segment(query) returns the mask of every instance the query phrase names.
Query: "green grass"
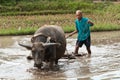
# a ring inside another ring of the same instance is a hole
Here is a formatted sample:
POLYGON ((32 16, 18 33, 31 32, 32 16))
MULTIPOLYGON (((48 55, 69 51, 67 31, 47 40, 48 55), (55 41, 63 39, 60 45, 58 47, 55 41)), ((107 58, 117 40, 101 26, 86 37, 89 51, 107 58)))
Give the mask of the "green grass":
POLYGON ((2 0, 2 2, 0 4, 0 15, 4 15, 6 16, 11 15, 15 16, 13 15, 32 15, 47 14, 55 14, 72 13, 78 9, 81 9, 83 12, 88 13, 92 13, 96 11, 97 10, 102 10, 102 9, 107 7, 110 6, 111 3, 105 2, 107 3, 93 3, 92 0, 33 0, 35 1, 31 0, 30 1, 28 0, 18 0, 18 2, 16 3, 17 0, 2 0))
MULTIPOLYGON (((0 16, 0 35, 16 35, 20 34, 18 35, 25 34, 32 34, 40 27, 46 24, 51 25, 58 25, 62 27, 64 31, 68 33, 69 32, 71 32, 75 30, 75 23, 74 25, 75 15, 73 14, 58 14, 60 15, 56 14, 58 15, 34 15, 30 16, 32 15, 24 16, 0 16)), ((95 24, 93 25, 95 26, 91 27, 91 31, 107 31, 116 30, 120 30, 119 16, 120 14, 117 15, 113 17, 112 14, 82 14, 86 17, 90 18, 90 20, 95 24)))
POLYGON ((67 26, 63 27, 64 32, 69 33, 75 30, 75 26, 67 26))
POLYGON ((96 24, 95 26, 91 27, 91 31, 111 31, 120 30, 120 26, 115 24, 96 24))
MULTIPOLYGON (((71 0, 67 1, 63 0, 63 2, 60 2, 57 0, 54 2, 54 0, 49 2, 48 0, 45 0, 41 3, 47 4, 43 6, 40 5, 44 5, 39 3, 41 2, 36 3, 37 2, 30 2, 30 4, 27 0, 28 3, 24 2, 25 1, 20 1, 20 3, 16 4, 9 4, 5 3, 1 5, 0 6, 0 10, 4 10, 0 12, 0 35, 11 35, 32 34, 40 27, 46 24, 51 25, 58 25, 62 27, 65 32, 71 32, 75 30, 75 26, 74 22, 75 18, 75 14, 74 14, 77 9, 79 9, 83 11, 83 16, 90 18, 90 20, 95 24, 93 25, 95 26, 91 27, 91 31, 107 31, 116 30, 120 30, 120 6, 119 4, 105 3, 96 3, 86 2, 79 0, 71 0), (15 7, 19 7, 20 9, 20 11, 15 8, 15 7), (38 8, 36 7, 40 6, 42 7, 38 8), (7 9, 4 8, 9 8, 9 10, 7 9), (11 9, 14 7, 15 9, 11 9), (35 3, 37 4, 33 4, 33 3, 35 3), (47 7, 50 6, 49 8, 47 7), (29 8, 28 6, 29 4, 29 8), (60 4, 57 4, 58 3, 60 4), (66 4, 68 5, 65 5, 66 4), (33 6, 35 7, 32 7, 33 6), (56 8, 53 8, 54 7, 56 8), (36 10, 33 10, 34 9, 36 10)), ((36 1, 38 0, 34 0, 36 1)))
POLYGON ((2 12, 1 11, 0 16, 13 16, 22 15, 20 16, 29 15, 47 15, 52 14, 50 15, 60 14, 64 14, 68 13, 66 14, 73 13, 76 11, 74 10, 44 10, 42 11, 34 11, 26 12, 28 11, 18 12, 19 11, 13 12, 2 12))

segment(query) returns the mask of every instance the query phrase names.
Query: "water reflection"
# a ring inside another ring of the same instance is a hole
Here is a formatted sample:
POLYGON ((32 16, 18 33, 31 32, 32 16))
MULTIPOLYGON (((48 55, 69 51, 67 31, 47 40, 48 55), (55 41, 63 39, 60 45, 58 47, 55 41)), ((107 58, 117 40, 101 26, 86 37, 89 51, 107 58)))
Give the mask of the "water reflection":
MULTIPOLYGON (((104 38, 104 40, 103 45, 100 39, 102 39, 103 32, 102 34, 98 33, 92 34, 92 38, 93 40, 91 48, 92 50, 92 55, 89 59, 87 56, 79 57, 77 57, 77 59, 70 60, 66 59, 61 59, 59 60, 59 64, 60 70, 56 71, 42 71, 37 69, 33 67, 33 61, 27 61, 26 56, 28 56, 30 52, 24 48, 18 45, 18 41, 30 41, 30 37, 32 36, 5 36, 0 37, 0 79, 5 80, 97 80, 103 80, 101 79, 108 80, 119 80, 120 78, 120 62, 119 64, 120 58, 120 35, 117 35, 116 37, 116 31, 114 36, 111 35, 110 38, 111 38, 110 41, 112 42, 109 42, 109 37, 104 38), (96 37, 100 36, 99 37, 99 38, 96 37)), ((67 40, 67 48, 69 55, 73 50, 74 52, 74 48, 76 39, 70 38, 68 39, 67 40)), ((86 49, 84 45, 80 50, 79 53, 86 53, 86 49)), ((103 33, 107 35, 110 33, 103 33)), ((119 33, 118 31, 117 33, 119 33)))
MULTIPOLYGON (((64 74, 67 78, 67 80, 90 80, 90 73, 91 75, 90 66, 91 68, 90 63, 91 62, 90 58, 86 59, 85 60, 85 56, 84 58, 76 58, 78 59, 73 62, 74 63, 69 64, 69 67, 65 66, 70 69, 67 70, 69 71, 65 71, 64 74)), ((65 68, 65 70, 66 70, 66 69, 65 68)))

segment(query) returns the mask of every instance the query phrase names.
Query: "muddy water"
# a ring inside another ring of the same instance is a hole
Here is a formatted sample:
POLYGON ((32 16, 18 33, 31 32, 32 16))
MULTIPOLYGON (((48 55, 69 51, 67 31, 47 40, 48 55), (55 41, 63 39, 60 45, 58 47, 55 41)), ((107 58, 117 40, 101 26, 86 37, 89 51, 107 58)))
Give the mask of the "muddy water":
MULTIPOLYGON (((30 37, 32 36, 1 36, 0 39, 0 80, 120 80, 120 31, 117 31, 113 32, 92 32, 91 39, 92 37, 92 47, 91 45, 92 54, 90 58, 89 58, 86 56, 81 57, 77 57, 77 59, 70 60, 66 59, 61 59, 59 60, 59 64, 60 70, 58 71, 42 71, 37 69, 33 67, 33 61, 28 61, 26 58, 27 55, 29 55, 30 51, 26 50, 26 49, 19 46, 18 43, 19 41, 28 42, 29 44, 30 40, 30 37)), ((76 35, 72 37, 67 39, 67 49, 69 54, 74 51, 74 49, 76 38, 75 40, 76 35)), ((87 53, 84 45, 83 47, 79 49, 79 53, 83 54, 87 53)))

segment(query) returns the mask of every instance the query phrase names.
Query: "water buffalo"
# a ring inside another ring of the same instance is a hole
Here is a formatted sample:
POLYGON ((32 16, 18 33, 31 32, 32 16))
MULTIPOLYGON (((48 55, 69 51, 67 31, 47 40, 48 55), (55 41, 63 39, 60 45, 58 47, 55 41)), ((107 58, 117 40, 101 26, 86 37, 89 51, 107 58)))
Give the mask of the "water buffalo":
POLYGON ((49 64, 49 68, 53 68, 54 65, 57 64, 59 59, 64 55, 66 47, 66 41, 64 32, 61 27, 54 25, 45 25, 41 27, 34 33, 34 35, 31 39, 31 43, 33 44, 28 45, 21 43, 19 43, 19 45, 24 47, 28 49, 29 50, 31 50, 33 59, 34 61, 34 66, 41 69, 42 67, 43 69, 44 63, 45 63, 49 64))

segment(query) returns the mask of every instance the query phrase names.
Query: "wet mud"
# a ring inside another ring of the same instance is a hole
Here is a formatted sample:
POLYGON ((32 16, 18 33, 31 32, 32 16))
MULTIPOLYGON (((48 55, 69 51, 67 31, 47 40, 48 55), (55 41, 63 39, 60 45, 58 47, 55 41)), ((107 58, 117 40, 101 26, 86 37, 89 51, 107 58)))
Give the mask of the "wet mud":
MULTIPOLYGON (((54 71, 40 70, 34 67, 33 66, 33 62, 32 60, 30 61, 25 58, 30 54, 30 51, 29 51, 22 47, 17 44, 19 43, 17 42, 22 41, 26 43, 30 43, 30 41, 31 35, 21 36, 0 36, 0 80, 119 80, 120 78, 120 31, 113 31, 111 32, 92 32, 91 35, 92 46, 91 47, 92 53, 91 57, 84 56, 80 57, 76 57, 76 59, 60 59, 58 65, 59 65, 59 69, 58 71, 54 71)), ((74 36, 67 39, 67 48, 68 54, 71 54, 74 50, 75 45, 76 41, 76 36, 78 35, 74 35, 74 36)), ((85 47, 83 44, 83 47, 79 49, 79 54, 87 54, 87 52, 85 47)))

